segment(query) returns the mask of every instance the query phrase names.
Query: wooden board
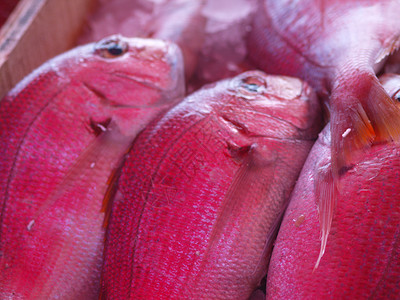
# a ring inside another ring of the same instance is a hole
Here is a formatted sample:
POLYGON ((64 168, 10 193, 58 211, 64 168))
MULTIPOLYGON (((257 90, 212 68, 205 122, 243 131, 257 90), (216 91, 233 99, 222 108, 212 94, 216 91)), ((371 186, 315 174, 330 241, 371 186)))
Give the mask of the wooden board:
POLYGON ((94 4, 96 0, 21 0, 10 16, 0 31, 0 99, 17 83, 34 69, 50 58, 74 46, 87 16, 94 4))

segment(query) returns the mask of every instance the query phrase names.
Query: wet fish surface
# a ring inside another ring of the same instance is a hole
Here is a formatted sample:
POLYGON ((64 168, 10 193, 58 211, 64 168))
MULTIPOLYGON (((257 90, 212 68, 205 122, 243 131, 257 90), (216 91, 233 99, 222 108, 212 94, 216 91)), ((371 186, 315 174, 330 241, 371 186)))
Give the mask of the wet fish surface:
POLYGON ((113 204, 107 233, 102 280, 102 299, 247 299, 265 275, 270 249, 283 209, 300 170, 321 126, 321 110, 315 94, 307 84, 298 79, 282 76, 270 76, 258 71, 250 71, 233 78, 209 85, 194 93, 150 125, 138 136, 124 164, 113 204))
MULTIPOLYGON (((339 193, 341 174, 353 165, 353 158, 369 148, 374 142, 400 141, 400 110, 379 82, 375 74, 380 71, 388 56, 398 50, 400 43, 400 2, 396 0, 374 0, 362 1, 358 0, 344 1, 340 0, 328 1, 323 0, 309 1, 300 0, 292 1, 261 0, 254 21, 248 40, 248 50, 253 62, 264 71, 272 74, 276 73, 299 77, 311 84, 320 96, 325 99, 330 113, 331 127, 332 168, 333 184, 324 184, 320 197, 330 196, 329 208, 333 208, 336 200, 334 194, 339 193)), ((325 236, 321 244, 325 245, 330 230, 332 211, 319 211, 328 221, 322 224, 321 233, 325 236)), ((325 249, 322 245, 321 257, 325 249)))

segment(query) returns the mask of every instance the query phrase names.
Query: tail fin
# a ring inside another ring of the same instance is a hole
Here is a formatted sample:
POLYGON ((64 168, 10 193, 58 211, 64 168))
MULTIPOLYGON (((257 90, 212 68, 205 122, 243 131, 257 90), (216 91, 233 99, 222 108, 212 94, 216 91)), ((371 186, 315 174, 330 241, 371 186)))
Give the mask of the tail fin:
POLYGON ((357 71, 349 76, 339 78, 335 84, 336 88, 332 91, 331 102, 331 154, 332 162, 319 170, 316 176, 316 192, 321 230, 321 250, 314 270, 317 268, 325 251, 327 240, 330 230, 337 196, 340 191, 339 176, 351 166, 354 153, 361 151, 375 142, 393 142, 400 143, 400 110, 393 99, 389 96, 372 71, 368 72, 357 71))
POLYGON ((351 165, 351 161, 353 153, 368 147, 374 142, 393 142, 400 143, 400 110, 395 103, 386 92, 376 77, 372 72, 360 72, 351 77, 349 76, 339 79, 336 83, 336 89, 333 90, 331 98, 331 106, 332 160, 333 176, 336 183, 340 173, 345 168, 351 165))

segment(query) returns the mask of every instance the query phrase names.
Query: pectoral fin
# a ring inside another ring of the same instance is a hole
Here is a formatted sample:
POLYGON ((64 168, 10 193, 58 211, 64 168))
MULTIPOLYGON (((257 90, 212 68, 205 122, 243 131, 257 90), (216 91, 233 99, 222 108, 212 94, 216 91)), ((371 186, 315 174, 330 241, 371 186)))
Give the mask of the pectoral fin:
POLYGON ((129 148, 133 138, 124 136, 119 131, 117 125, 111 122, 108 127, 93 140, 88 146, 78 157, 72 165, 61 182, 53 189, 34 215, 33 220, 28 223, 28 230, 32 229, 37 218, 42 214, 50 207, 55 204, 58 199, 78 186, 83 190, 79 194, 88 193, 90 188, 96 183, 96 189, 99 190, 98 193, 105 195, 106 203, 112 194, 111 190, 107 192, 107 187, 115 183, 115 171, 122 161, 124 155, 129 148), (100 181, 105 172, 110 174, 108 182, 96 182, 97 177, 100 181))
POLYGON ((267 188, 259 190, 259 186, 269 186, 261 183, 273 180, 273 171, 270 169, 273 164, 274 157, 267 159, 261 156, 256 144, 247 146, 234 148, 230 147, 230 151, 233 159, 238 162, 240 166, 235 175, 218 211, 218 215, 210 235, 209 244, 206 252, 205 261, 210 251, 215 248, 224 235, 229 235, 231 230, 227 225, 233 220, 238 218, 241 226, 245 219, 249 217, 249 212, 252 207, 260 203, 255 203, 261 201, 267 197, 267 188), (257 193, 256 197, 253 193, 257 193))

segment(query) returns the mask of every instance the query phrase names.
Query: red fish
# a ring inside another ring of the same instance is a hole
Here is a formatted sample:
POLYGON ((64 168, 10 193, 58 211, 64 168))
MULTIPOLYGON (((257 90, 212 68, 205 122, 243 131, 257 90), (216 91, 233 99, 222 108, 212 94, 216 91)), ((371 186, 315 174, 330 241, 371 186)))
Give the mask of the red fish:
POLYGON ((128 39, 114 35, 99 42, 74 49, 49 61, 18 84, 0 103, 0 203, 1 207, 0 228, 0 299, 94 299, 98 297, 104 237, 102 202, 112 196, 106 191, 114 182, 115 172, 137 133, 144 128, 145 124, 183 95, 184 91, 182 57, 176 45, 156 40, 128 39))
POLYGON ((148 126, 138 137, 128 155, 122 171, 113 205, 106 241, 102 281, 103 298, 112 299, 247 299, 266 272, 268 250, 280 215, 306 157, 320 129, 320 107, 315 94, 307 84, 295 78, 276 76, 269 76, 257 71, 250 71, 234 78, 210 85, 189 96, 162 117, 148 126))
POLYGON ((129 36, 149 37, 162 39, 172 41, 179 45, 182 51, 184 57, 186 78, 189 78, 193 73, 197 65, 199 53, 203 42, 205 27, 205 19, 201 13, 205 0, 163 0, 159 1, 145 0, 118 0, 116 1, 102 1, 93 15, 89 18, 88 27, 84 35, 80 38, 81 42, 96 40, 109 34, 119 33, 129 36))
MULTIPOLYGON (((310 83, 322 97, 328 98, 331 118, 332 173, 334 184, 327 184, 321 191, 321 198, 330 196, 329 208, 334 208, 335 194, 340 191, 340 174, 353 165, 353 156, 369 147, 375 141, 400 141, 400 110, 376 78, 375 72, 380 69, 386 57, 400 46, 400 2, 396 0, 336 0, 330 1, 282 0, 261 0, 248 43, 250 55, 255 63, 265 71, 273 74, 277 73, 300 77, 310 83)), ((322 242, 324 246, 330 230, 332 212, 321 209, 321 213, 326 220, 321 229, 324 237, 322 242)), ((324 250, 322 246, 321 256, 324 250)))
MULTIPOLYGON (((325 253, 319 263, 318 268, 314 268, 320 252, 319 211, 323 205, 329 205, 326 200, 321 202, 317 197, 319 185, 331 168, 330 130, 328 126, 321 134, 309 156, 294 190, 277 238, 271 259, 267 280, 267 299, 398 299, 400 292, 400 183, 400 146, 391 142, 375 144, 366 152, 354 157, 354 166, 342 175, 341 192, 338 196, 331 231, 325 253)), ((397 90, 393 93, 385 80, 384 85, 391 96, 396 97, 400 88, 400 75, 393 78, 392 74, 389 81, 397 81, 397 90)))
POLYGON ((158 1, 148 0, 116 0, 112 1, 101 1, 95 13, 89 18, 88 27, 85 33, 80 40, 84 42, 91 41, 116 32, 130 36, 153 37, 173 41, 181 47, 185 61, 185 72, 187 79, 191 79, 188 84, 190 90, 197 89, 206 83, 213 82, 224 78, 231 77, 251 68, 250 64, 247 59, 247 53, 245 37, 249 30, 249 24, 256 5, 256 0, 171 0, 162 0, 158 1))

